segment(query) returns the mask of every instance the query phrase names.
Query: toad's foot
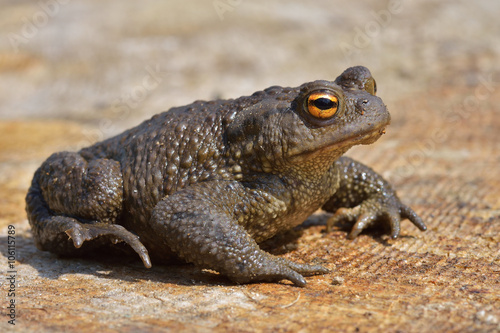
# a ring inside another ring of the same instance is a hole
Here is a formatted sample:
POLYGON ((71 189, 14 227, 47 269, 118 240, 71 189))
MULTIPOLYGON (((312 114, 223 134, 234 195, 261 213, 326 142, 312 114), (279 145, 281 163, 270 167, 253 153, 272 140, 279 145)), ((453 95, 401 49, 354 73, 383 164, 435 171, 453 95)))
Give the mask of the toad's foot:
POLYGON ((283 280, 288 280, 297 286, 303 287, 307 284, 303 276, 308 276, 325 274, 330 272, 328 269, 320 265, 300 264, 287 259, 271 255, 262 251, 254 264, 255 268, 249 275, 241 275, 229 276, 232 280, 238 283, 247 283, 257 281, 262 281, 277 282, 283 280))
POLYGON ((392 238, 397 238, 400 233, 400 222, 404 219, 408 219, 422 231, 425 231, 427 228, 421 218, 409 207, 401 203, 397 196, 384 196, 380 195, 369 199, 363 202, 359 205, 353 208, 339 208, 336 212, 327 222, 327 231, 330 231, 333 225, 343 220, 356 221, 348 237, 352 239, 358 236, 366 228, 380 221, 389 225, 392 238))
POLYGON ((74 223, 72 227, 64 231, 72 240, 75 247, 79 248, 83 245, 84 241, 89 241, 105 235, 112 236, 111 240, 115 244, 121 241, 123 241, 133 248, 135 252, 139 255, 146 268, 150 268, 152 265, 146 248, 140 241, 138 236, 127 230, 121 225, 101 223, 88 224, 78 223, 74 223))

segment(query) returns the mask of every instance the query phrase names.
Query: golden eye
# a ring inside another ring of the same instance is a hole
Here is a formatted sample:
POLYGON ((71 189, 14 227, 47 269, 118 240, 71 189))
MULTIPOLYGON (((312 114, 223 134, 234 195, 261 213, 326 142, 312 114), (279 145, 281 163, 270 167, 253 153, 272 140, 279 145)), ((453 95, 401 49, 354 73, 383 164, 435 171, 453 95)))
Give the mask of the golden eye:
POLYGON ((316 92, 310 94, 307 100, 307 104, 308 112, 313 116, 317 118, 325 119, 334 116, 338 109, 339 105, 339 101, 338 97, 330 93, 326 92, 316 92))

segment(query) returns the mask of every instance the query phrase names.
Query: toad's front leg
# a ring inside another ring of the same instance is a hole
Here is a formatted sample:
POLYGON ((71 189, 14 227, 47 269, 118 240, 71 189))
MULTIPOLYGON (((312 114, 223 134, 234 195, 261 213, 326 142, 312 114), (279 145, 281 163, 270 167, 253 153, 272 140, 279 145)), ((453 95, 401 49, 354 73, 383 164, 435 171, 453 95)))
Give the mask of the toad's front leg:
POLYGON ((276 282, 284 279, 292 281, 295 285, 302 286, 306 284, 303 275, 323 274, 329 270, 317 265, 298 264, 283 258, 276 257, 261 250, 256 242, 242 226, 237 223, 234 213, 237 204, 242 202, 249 191, 238 182, 228 181, 211 181, 190 186, 163 199, 154 209, 151 221, 153 228, 163 241, 163 245, 169 248, 186 261, 193 263, 202 268, 209 268, 217 271, 238 283, 245 283, 259 281, 271 281, 276 282))
POLYGON ((419 216, 409 207, 402 203, 388 182, 370 168, 347 157, 342 157, 336 162, 340 178, 340 184, 339 188, 332 198, 322 207, 326 211, 336 213, 333 217, 329 219, 327 226, 328 232, 334 224, 344 219, 356 221, 349 235, 351 239, 359 235, 364 229, 373 224, 380 221, 386 223, 390 226, 392 238, 397 238, 400 232, 400 224, 401 220, 406 218, 424 232, 427 228, 419 216))

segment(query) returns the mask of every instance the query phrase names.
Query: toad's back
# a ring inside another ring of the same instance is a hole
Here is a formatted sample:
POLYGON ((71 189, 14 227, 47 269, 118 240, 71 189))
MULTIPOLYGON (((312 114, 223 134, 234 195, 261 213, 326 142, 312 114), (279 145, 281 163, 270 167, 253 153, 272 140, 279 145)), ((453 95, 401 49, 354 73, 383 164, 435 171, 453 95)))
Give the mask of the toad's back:
POLYGON ((138 126, 118 136, 81 150, 81 155, 88 160, 100 158, 115 160, 120 163, 123 176, 124 208, 127 213, 122 217, 128 225, 130 219, 139 219, 138 223, 144 223, 149 219, 152 209, 165 196, 194 182, 227 176, 224 172, 225 163, 221 157, 224 149, 221 121, 224 114, 215 110, 219 103, 206 103, 200 102, 189 108, 178 108, 157 115, 138 126))
POLYGON ((270 97, 272 101, 276 95, 282 95, 283 100, 290 92, 289 88, 273 87, 254 94, 233 100, 197 101, 189 105, 175 108, 157 115, 137 126, 119 135, 81 150, 80 155, 88 161, 99 159, 107 159, 119 161, 123 178, 123 206, 125 214, 122 214, 120 223, 135 230, 144 228, 151 215, 151 211, 162 198, 192 184, 209 180, 233 180, 232 167, 235 161, 228 156, 227 139, 225 133, 228 126, 233 120, 236 113, 243 112, 256 103, 270 97))

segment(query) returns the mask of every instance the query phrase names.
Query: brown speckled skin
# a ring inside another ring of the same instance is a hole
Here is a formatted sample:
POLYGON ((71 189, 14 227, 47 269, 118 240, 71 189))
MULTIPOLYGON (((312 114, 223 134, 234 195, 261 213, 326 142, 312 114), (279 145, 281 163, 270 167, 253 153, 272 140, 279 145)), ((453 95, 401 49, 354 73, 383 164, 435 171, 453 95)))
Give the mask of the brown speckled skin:
POLYGON ((367 226, 379 221, 390 224, 392 237, 398 237, 400 220, 407 217, 423 231, 426 227, 413 211, 401 203, 389 185, 371 169, 342 155, 353 145, 374 143, 389 123, 390 117, 381 99, 375 96, 375 82, 365 67, 348 68, 335 82, 315 81, 296 88, 273 87, 235 100, 200 101, 162 113, 122 134, 84 149, 77 153, 64 152, 53 154, 36 172, 26 199, 28 216, 37 246, 41 249, 63 254, 76 254, 80 251, 103 250, 120 240, 124 241, 138 253, 146 266, 151 267, 149 255, 162 261, 175 256, 199 266, 216 270, 237 282, 289 280, 300 286, 306 285, 303 276, 328 272, 324 267, 296 263, 269 254, 259 249, 258 243, 299 224, 319 208, 336 213, 327 227, 341 219, 356 221, 350 237, 355 237, 367 226), (339 109, 333 118, 317 119, 307 111, 306 99, 312 91, 329 91, 339 98, 339 109))

